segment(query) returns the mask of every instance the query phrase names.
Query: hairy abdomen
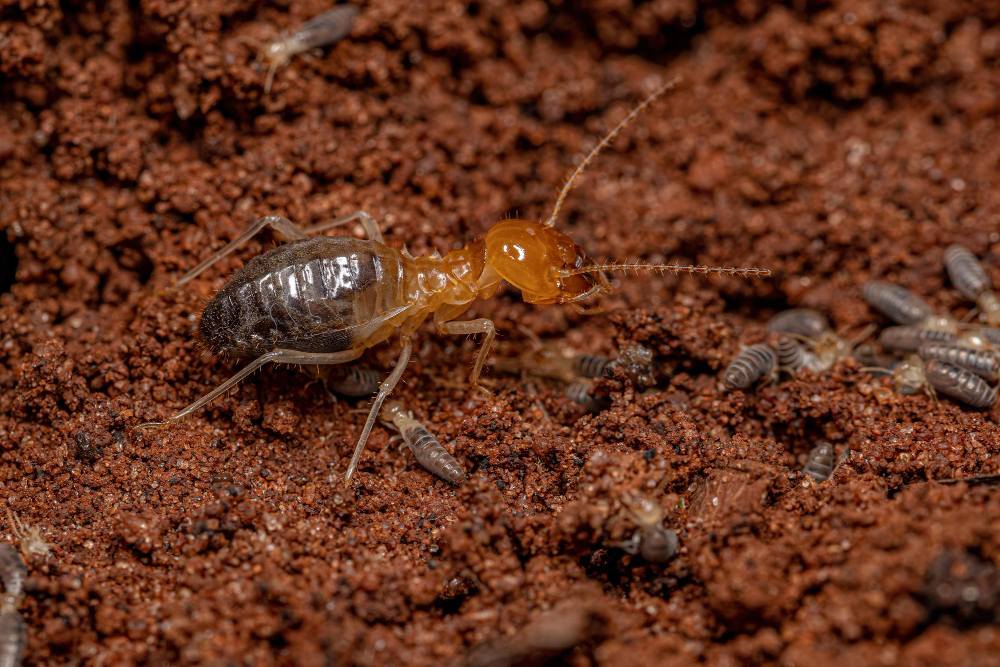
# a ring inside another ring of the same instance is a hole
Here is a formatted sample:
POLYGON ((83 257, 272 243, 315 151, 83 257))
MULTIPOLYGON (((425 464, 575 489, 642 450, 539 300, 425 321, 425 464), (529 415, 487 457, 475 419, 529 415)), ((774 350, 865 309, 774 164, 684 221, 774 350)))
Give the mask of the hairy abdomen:
POLYGON ((362 345, 388 314, 406 306, 403 290, 404 261, 398 252, 379 243, 346 238, 321 237, 285 244, 252 259, 216 295, 202 312, 200 335, 215 352, 253 357, 278 348, 312 352, 335 352, 362 345))

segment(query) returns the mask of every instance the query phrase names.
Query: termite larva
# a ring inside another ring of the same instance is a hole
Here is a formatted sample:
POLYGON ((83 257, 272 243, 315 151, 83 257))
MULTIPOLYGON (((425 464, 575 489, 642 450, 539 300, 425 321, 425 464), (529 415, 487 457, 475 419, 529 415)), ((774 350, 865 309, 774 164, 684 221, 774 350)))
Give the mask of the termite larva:
POLYGON ((460 463, 448 452, 433 434, 422 424, 414 419, 411 412, 405 411, 400 402, 392 401, 385 405, 381 419, 392 424, 400 434, 420 465, 429 472, 449 483, 457 485, 464 481, 466 474, 460 463))
POLYGON ((804 368, 810 368, 815 365, 812 354, 802 345, 789 335, 778 335, 774 343, 774 349, 777 355, 778 365, 780 369, 794 375, 804 368))
POLYGON ((268 62, 268 69, 265 85, 265 93, 270 92, 277 69, 286 64, 296 55, 318 48, 330 45, 344 38, 349 33, 359 10, 351 5, 340 5, 305 22, 292 33, 280 36, 265 46, 260 56, 268 62))
POLYGON ((974 349, 952 344, 927 344, 920 347, 918 353, 925 360, 934 360, 947 363, 972 372, 986 379, 996 381, 1000 375, 1000 356, 990 350, 974 349))
POLYGON ((982 409, 990 407, 996 402, 997 394, 997 389, 989 385, 979 376, 969 371, 941 361, 931 360, 924 363, 924 370, 928 383, 937 391, 973 407, 982 409))
POLYGON ((900 352, 915 352, 924 344, 942 344, 954 342, 957 337, 954 333, 932 329, 926 329, 913 326, 893 326, 885 328, 880 334, 879 341, 885 348, 900 352))
POLYGON ((386 245, 376 222, 363 211, 302 230, 284 217, 271 215, 259 219, 238 237, 186 274, 177 285, 184 285, 268 226, 292 241, 253 258, 227 282, 203 310, 199 326, 200 336, 214 353, 254 359, 241 370, 165 421, 143 423, 143 428, 163 426, 195 412, 266 364, 337 365, 355 361, 365 350, 398 335, 402 350, 391 373, 380 385, 358 439, 344 478, 351 479, 385 399, 396 387, 410 360, 413 336, 431 315, 438 333, 452 335, 482 334, 484 338, 470 375, 470 384, 476 388, 496 332, 492 319, 457 320, 476 300, 496 297, 506 282, 519 290, 525 302, 538 305, 565 304, 577 307, 612 290, 607 272, 709 273, 750 277, 770 274, 763 269, 621 262, 593 263, 570 237, 554 228, 562 204, 589 163, 646 107, 677 84, 674 79, 651 94, 602 139, 573 172, 557 196, 551 215, 543 222, 508 218, 492 226, 484 235, 444 256, 416 257, 386 245), (369 240, 350 237, 308 237, 354 221, 361 224, 369 240))
POLYGON ((357 398, 371 396, 378 391, 382 376, 377 370, 367 366, 359 366, 354 365, 344 367, 344 372, 331 374, 325 381, 327 387, 335 393, 345 396, 357 398))
POLYGON ((645 497, 623 498, 623 503, 639 530, 620 548, 633 555, 638 554, 646 561, 660 563, 668 561, 675 556, 679 548, 679 540, 675 531, 665 528, 662 524, 664 513, 660 505, 645 497))
POLYGON ((805 464, 802 471, 810 476, 815 480, 821 482, 827 480, 833 473, 836 463, 836 455, 834 446, 828 442, 823 441, 817 444, 809 453, 805 464))
POLYGON ((796 308, 783 311, 772 317, 767 326, 770 332, 792 334, 807 338, 816 339, 829 331, 829 324, 827 318, 815 310, 803 308, 796 308))
POLYGON ((730 364, 726 369, 723 375, 723 381, 727 387, 737 389, 746 389, 762 378, 772 376, 777 369, 777 356, 773 348, 766 344, 756 344, 744 348, 730 364))
POLYGON ((27 576, 27 569, 20 554, 11 544, 3 543, 0 547, 0 579, 4 587, 5 598, 2 606, 5 608, 12 605, 7 603, 12 600, 16 603, 23 593, 24 582, 27 576))
POLYGON ((1000 324, 1000 301, 993 289, 993 284, 979 261, 973 253, 960 244, 953 244, 945 250, 944 257, 946 268, 952 283, 962 295, 976 302, 984 320, 989 324, 994 326, 1000 324))
POLYGON ((900 324, 905 325, 919 324, 933 316, 933 312, 929 305, 911 291, 901 286, 884 281, 870 281, 863 287, 863 295, 865 299, 871 306, 890 319, 900 324))
POLYGON ((590 412, 598 412, 606 408, 611 404, 607 397, 593 395, 593 384, 587 381, 579 381, 568 384, 565 388, 565 396, 590 412))

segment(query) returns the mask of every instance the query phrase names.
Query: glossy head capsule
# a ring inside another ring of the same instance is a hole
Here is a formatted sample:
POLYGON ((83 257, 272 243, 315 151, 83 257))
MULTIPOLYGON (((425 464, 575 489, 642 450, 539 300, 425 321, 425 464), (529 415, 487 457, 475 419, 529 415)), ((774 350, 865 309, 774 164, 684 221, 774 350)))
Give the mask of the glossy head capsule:
POLYGON ((934 360, 950 364, 969 371, 989 380, 996 380, 1000 371, 1000 357, 994 351, 970 348, 952 344, 928 344, 920 347, 918 354, 925 360, 934 360))
POLYGON ((824 441, 816 445, 809 453, 805 464, 802 471, 817 481, 821 482, 827 480, 832 475, 836 462, 835 450, 832 444, 824 441))
POLYGON ((728 388, 745 389, 766 376, 773 374, 777 367, 777 356, 773 348, 766 344, 757 344, 746 347, 742 350, 726 369, 723 375, 723 381, 728 388))
POLYGON ((883 347, 899 352, 915 352, 923 345, 933 343, 952 343, 957 339, 956 335, 950 332, 931 329, 926 329, 914 326, 894 326, 885 328, 879 336, 879 341, 883 347))
POLYGON ((767 326, 768 330, 775 333, 785 333, 813 339, 818 338, 830 330, 827 318, 822 314, 815 310, 803 308, 796 308, 783 311, 772 317, 767 326))
POLYGON ((979 261, 968 249, 959 244, 953 244, 946 249, 944 255, 945 265, 952 284, 964 296, 972 300, 977 300, 982 293, 992 289, 992 283, 979 261))
POLYGON ((980 377, 969 371, 950 364, 934 360, 930 360, 924 364, 927 381, 935 390, 970 406, 981 409, 990 407, 996 402, 997 390, 980 377))
POLYGON ((920 323, 933 315, 933 311, 925 301, 909 290, 901 286, 884 281, 870 281, 863 287, 863 296, 870 306, 898 324, 907 325, 920 323))

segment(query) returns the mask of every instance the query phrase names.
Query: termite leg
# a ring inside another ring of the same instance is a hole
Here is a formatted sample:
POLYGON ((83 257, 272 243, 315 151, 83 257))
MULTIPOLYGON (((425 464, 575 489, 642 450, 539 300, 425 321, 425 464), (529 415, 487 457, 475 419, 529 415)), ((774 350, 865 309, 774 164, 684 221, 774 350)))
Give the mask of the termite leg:
POLYGON ((168 423, 176 421, 190 414, 204 406, 237 384, 253 372, 268 363, 279 363, 309 365, 333 365, 346 363, 357 359, 361 354, 361 350, 348 350, 330 353, 314 353, 291 350, 277 349, 262 355, 248 364, 234 375, 203 396, 164 422, 149 422, 141 424, 138 428, 146 428, 162 426, 168 423))
POLYGON ((242 246, 265 227, 270 226, 287 241, 298 240, 306 238, 307 234, 289 220, 281 216, 269 215, 258 219, 254 222, 243 232, 232 241, 184 275, 176 284, 175 288, 182 286, 197 276, 215 263, 242 246))
POLYGON ((380 243, 385 243, 382 234, 375 220, 366 211, 357 211, 349 215, 344 216, 328 222, 319 223, 305 229, 305 233, 309 235, 317 234, 333 228, 348 224, 355 221, 360 223, 364 231, 367 238, 380 243))
POLYGON ((470 383, 474 388, 485 389, 479 385, 479 379, 483 366, 491 348, 496 331, 493 321, 485 318, 475 319, 476 320, 442 322, 437 322, 437 329, 440 333, 452 335, 485 334, 470 376, 470 383))
POLYGON ((356 445, 352 458, 345 476, 345 481, 349 481, 357 467, 362 453, 372 428, 380 412, 383 402, 393 390, 400 379, 409 361, 412 350, 412 341, 405 336, 402 340, 402 350, 393 371, 381 384, 378 393, 373 402, 366 422, 356 445))

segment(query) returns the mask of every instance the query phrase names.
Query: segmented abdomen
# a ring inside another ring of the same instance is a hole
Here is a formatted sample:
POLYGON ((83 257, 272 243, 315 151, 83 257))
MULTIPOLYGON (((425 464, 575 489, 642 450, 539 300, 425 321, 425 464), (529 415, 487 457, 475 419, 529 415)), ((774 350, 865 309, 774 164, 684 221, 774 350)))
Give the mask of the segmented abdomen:
POLYGON ((744 348, 727 368, 724 373, 723 380, 728 387, 733 388, 745 389, 766 375, 770 374, 776 368, 777 360, 775 352, 768 344, 756 344, 744 348))
POLYGON ((926 360, 935 360, 948 363, 967 370, 987 379, 996 379, 1000 370, 1000 356, 989 350, 981 350, 946 344, 922 345, 919 350, 919 356, 926 360))
POLYGON ((986 408, 991 406, 996 402, 997 394, 997 389, 986 383, 983 379, 971 372, 944 362, 932 360, 925 363, 925 369, 927 380, 935 390, 940 392, 976 408, 986 408))
POLYGON ((333 352, 345 350, 368 336, 368 328, 380 316, 405 306, 403 283, 404 262, 398 252, 379 243, 346 238, 322 237, 285 244, 253 259, 226 284, 203 311, 200 327, 202 338, 217 352, 228 352, 243 356, 258 355, 276 348, 313 352, 333 352))
POLYGON ((412 422, 401 431, 404 439, 420 465, 433 474, 446 481, 453 484, 460 484, 465 478, 466 474, 461 465, 425 427, 416 422, 412 422))
POLYGON ((809 338, 818 338, 830 329, 827 318, 822 314, 812 309, 796 308, 783 311, 775 315, 768 323, 768 330, 773 332, 793 334, 809 338))
POLYGON ((977 299, 982 292, 992 289, 991 282, 979 261, 970 251, 960 244, 953 244, 945 250, 944 259, 947 270, 952 283, 958 291, 968 298, 973 300, 977 299))
POLYGON ((832 444, 825 442, 820 442, 809 452, 806 463, 803 468, 803 472, 811 476, 817 481, 824 481, 830 478, 836 463, 835 458, 835 450, 832 444))
POLYGON ((950 332, 932 329, 925 329, 913 326, 892 326, 884 329, 879 337, 879 341, 884 347, 901 352, 915 352, 923 345, 933 343, 950 343, 956 340, 956 335, 950 332))
POLYGON ((904 287, 883 281, 870 281, 863 287, 863 295, 866 301, 874 308, 890 319, 902 325, 916 324, 930 317, 934 313, 929 305, 918 296, 904 287))

